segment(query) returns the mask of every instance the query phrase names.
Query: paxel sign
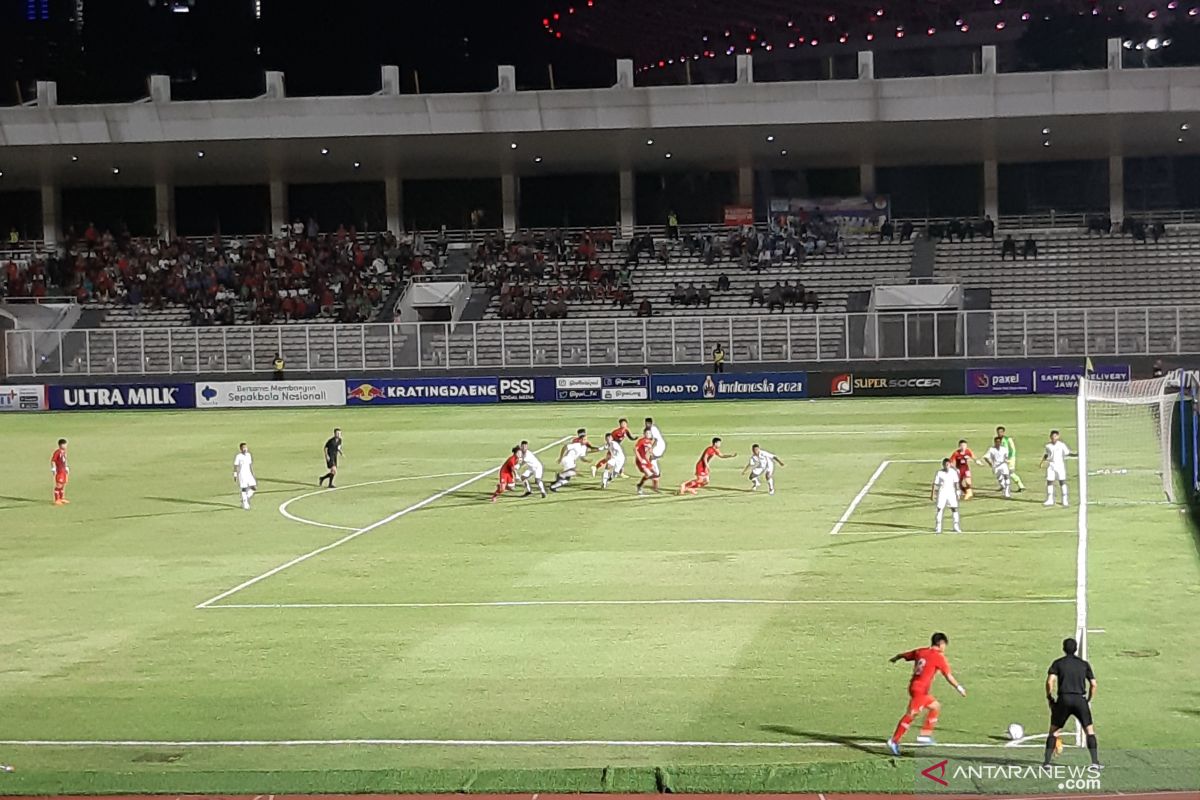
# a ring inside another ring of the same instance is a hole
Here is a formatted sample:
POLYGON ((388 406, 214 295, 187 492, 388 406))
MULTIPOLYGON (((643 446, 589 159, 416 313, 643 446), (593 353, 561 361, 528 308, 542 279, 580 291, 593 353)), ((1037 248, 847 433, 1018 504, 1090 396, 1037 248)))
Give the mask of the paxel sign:
POLYGON ((120 385, 105 384, 105 385, 49 386, 49 404, 51 410, 116 409, 124 408, 137 409, 182 409, 195 407, 194 384, 170 384, 120 385))
POLYGON ((654 400, 749 399, 802 399, 808 397, 808 375, 804 372, 784 372, 780 373, 707 374, 657 375, 652 379, 652 391, 654 400))
POLYGON ((1026 367, 1013 367, 1011 368, 975 368, 967 370, 966 379, 966 394, 971 395, 1028 394, 1034 391, 1034 369, 1026 367))
POLYGON ((498 379, 494 377, 474 378, 432 378, 367 380, 361 379, 346 380, 347 405, 410 405, 433 404, 485 404, 498 402, 498 379))

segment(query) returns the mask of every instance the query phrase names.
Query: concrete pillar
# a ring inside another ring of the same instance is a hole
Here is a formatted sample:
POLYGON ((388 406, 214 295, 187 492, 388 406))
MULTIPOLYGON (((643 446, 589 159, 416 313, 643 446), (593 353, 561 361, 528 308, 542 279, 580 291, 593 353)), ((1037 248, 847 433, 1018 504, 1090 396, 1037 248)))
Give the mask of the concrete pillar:
POLYGON ((632 170, 622 169, 619 175, 619 213, 620 235, 624 238, 629 238, 633 236, 636 224, 635 213, 635 182, 632 170))
POLYGON ((380 95, 397 96, 401 93, 401 84, 399 67, 394 65, 381 65, 381 86, 380 95))
POLYGON ((53 251, 57 248, 61 227, 61 193, 57 185, 43 184, 41 188, 41 200, 43 235, 44 247, 49 251, 53 251))
POLYGON ((172 99, 171 85, 169 75, 150 75, 150 98, 153 103, 169 103, 172 99))
POLYGON ((983 171, 984 213, 998 223, 999 216, 998 199, 998 163, 995 159, 984 160, 983 171))
POLYGON ((287 186, 282 180, 274 179, 269 183, 270 203, 271 234, 277 236, 289 222, 289 215, 287 191, 287 186))
POLYGON ((388 231, 394 235, 399 236, 404 230, 402 185, 400 180, 397 176, 391 175, 385 178, 385 212, 388 231))
POLYGON ((860 178, 860 192, 863 196, 876 194, 876 168, 874 163, 868 162, 864 162, 859 164, 860 178))
POLYGON ((1118 155, 1109 157, 1109 214, 1113 222, 1118 222, 1123 220, 1125 216, 1124 189, 1124 162, 1123 157, 1118 155))
POLYGON ((52 107, 58 105, 57 96, 57 83, 53 81, 36 81, 37 107, 52 107))
POLYGON ((739 167, 738 172, 737 193, 738 205, 745 206, 754 206, 754 171, 752 166, 744 165, 739 167))
POLYGON ((616 70, 617 78, 615 88, 630 89, 634 88, 634 69, 632 59, 618 59, 616 62, 616 70))
POLYGON ((1121 38, 1109 38, 1107 41, 1107 68, 1114 71, 1123 69, 1123 46, 1121 38))
POLYGON ((981 60, 981 73, 985 75, 991 75, 993 76, 997 74, 997 54, 995 45, 985 45, 982 47, 981 60))
POLYGON ((858 76, 859 80, 874 80, 874 56, 873 51, 860 51, 858 54, 858 76))
POLYGON ((519 178, 515 174, 505 173, 502 177, 502 204, 503 230, 507 233, 512 233, 516 231, 518 226, 519 192, 519 178))
POLYGON ((516 91, 516 77, 515 66, 509 65, 498 65, 497 70, 497 87, 496 91, 502 93, 511 93, 516 91))
POLYGON ((156 233, 160 239, 174 240, 176 236, 176 219, 174 185, 161 181, 155 183, 156 233))
POLYGON ((284 79, 285 75, 282 71, 265 71, 265 97, 272 99, 286 99, 285 81, 284 79))
POLYGON ((753 59, 751 54, 740 54, 736 56, 736 83, 741 84, 750 84, 754 83, 753 67, 753 59))

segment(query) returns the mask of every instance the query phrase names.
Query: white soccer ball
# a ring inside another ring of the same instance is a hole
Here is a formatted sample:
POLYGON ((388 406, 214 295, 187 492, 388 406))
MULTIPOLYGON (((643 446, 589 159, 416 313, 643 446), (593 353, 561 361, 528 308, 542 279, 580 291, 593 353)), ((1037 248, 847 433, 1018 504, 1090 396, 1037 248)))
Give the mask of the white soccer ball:
POLYGON ((1008 735, 1010 739, 1015 741, 1024 737, 1024 729, 1019 723, 1011 723, 1008 728, 1008 735))

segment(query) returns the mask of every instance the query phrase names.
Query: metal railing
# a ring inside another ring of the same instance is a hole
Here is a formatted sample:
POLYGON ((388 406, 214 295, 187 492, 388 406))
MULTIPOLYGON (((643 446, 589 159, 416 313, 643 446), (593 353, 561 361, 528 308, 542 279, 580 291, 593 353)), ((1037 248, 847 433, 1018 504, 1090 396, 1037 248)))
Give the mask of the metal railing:
POLYGON ((836 361, 882 362, 927 359, 1081 358, 1087 356, 1179 355, 1200 353, 1200 307, 1158 306, 848 314, 838 313, 753 314, 737 316, 682 316, 443 323, 329 324, 193 328, 187 327, 81 329, 62 331, 6 331, 5 342, 9 377, 78 376, 125 376, 270 373, 277 353, 291 371, 336 372, 662 366, 687 367, 709 363, 713 349, 721 344, 730 363, 750 365, 836 361), (35 343, 39 336, 58 337, 58 347, 39 360, 35 343))

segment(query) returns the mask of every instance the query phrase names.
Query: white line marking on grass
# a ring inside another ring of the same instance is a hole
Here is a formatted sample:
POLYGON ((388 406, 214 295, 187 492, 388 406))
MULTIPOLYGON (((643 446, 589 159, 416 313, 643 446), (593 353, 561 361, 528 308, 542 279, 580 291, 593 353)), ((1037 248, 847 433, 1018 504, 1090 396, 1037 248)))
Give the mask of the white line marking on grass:
POLYGON ((977 599, 766 599, 745 598, 612 600, 522 600, 500 601, 312 603, 264 603, 226 604, 208 606, 214 609, 368 609, 508 608, 512 607, 651 606, 696 605, 796 606, 827 605, 1012 605, 1035 604, 1069 604, 1074 602, 1073 598, 1044 597, 1040 598, 977 599))
POLYGON ((853 499, 841 517, 829 532, 832 535, 838 534, 849 519, 857 507, 865 497, 875 483, 883 473, 892 461, 885 460, 880 463, 878 467, 867 482, 853 499))
MULTIPOLYGON (((439 492, 365 527, 356 530, 331 543, 318 548, 273 568, 199 604, 194 608, 201 609, 209 608, 215 603, 291 567, 344 544, 413 512, 421 509, 452 493, 499 471, 499 466, 476 474, 450 488, 439 492)), ((571 437, 564 437, 535 451, 539 453, 561 444, 571 437)))
MULTIPOLYGON (((885 749, 886 743, 866 739, 848 742, 812 741, 700 741, 678 740, 535 740, 445 739, 296 739, 292 740, 181 740, 177 741, 155 740, 0 740, 0 746, 19 747, 302 747, 361 745, 368 746, 519 747, 614 747, 649 748, 672 747, 757 749, 762 748, 824 748, 853 746, 885 749)), ((914 745, 918 748, 967 749, 1003 749, 1012 745, 995 743, 938 743, 934 745, 914 745)), ((1033 743, 1022 747, 1041 748, 1043 744, 1033 743)))
POLYGON ((1095 629, 1091 628, 1086 630, 1088 634, 1105 634, 1107 630, 1103 629, 1095 629))
POLYGON ((287 510, 291 503, 311 497, 328 493, 367 486, 396 482, 473 475, 473 472, 455 472, 427 475, 398 477, 320 489, 296 496, 284 501, 278 508, 279 513, 290 520, 303 524, 332 529, 349 531, 358 530, 353 527, 329 524, 307 519, 293 515, 287 510))
MULTIPOLYGON (((944 433, 944 430, 922 429, 872 429, 868 427, 851 430, 837 430, 821 428, 820 429, 785 431, 760 431, 756 432, 736 431, 730 431, 723 434, 727 437, 740 436, 759 436, 763 437, 786 436, 844 436, 881 435, 895 435, 944 433)), ((714 434, 710 432, 671 432, 671 437, 709 437, 714 434)))
MULTIPOLYGON (((1072 530, 966 530, 961 533, 941 534, 945 536, 974 535, 985 535, 989 534, 1004 535, 1026 535, 1030 534, 1041 535, 1067 534, 1076 532, 1072 530)), ((923 528, 919 529, 899 529, 868 531, 845 531, 840 533, 841 536, 868 536, 887 535, 908 536, 922 534, 934 535, 932 530, 923 528)))

